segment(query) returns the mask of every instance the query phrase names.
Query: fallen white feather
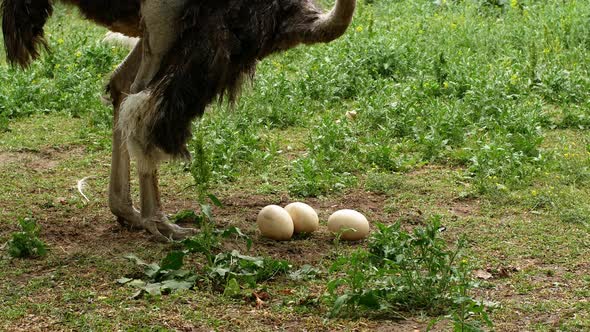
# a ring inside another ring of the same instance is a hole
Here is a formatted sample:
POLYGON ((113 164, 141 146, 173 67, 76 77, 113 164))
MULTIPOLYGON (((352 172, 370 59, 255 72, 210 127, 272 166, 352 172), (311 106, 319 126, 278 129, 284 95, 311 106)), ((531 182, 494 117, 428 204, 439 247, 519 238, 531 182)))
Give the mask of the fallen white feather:
POLYGON ((86 186, 87 186, 87 182, 88 180, 96 178, 96 176, 89 176, 82 179, 77 182, 77 187, 78 191, 82 196, 85 199, 86 203, 90 202, 89 198, 85 195, 83 191, 86 186))

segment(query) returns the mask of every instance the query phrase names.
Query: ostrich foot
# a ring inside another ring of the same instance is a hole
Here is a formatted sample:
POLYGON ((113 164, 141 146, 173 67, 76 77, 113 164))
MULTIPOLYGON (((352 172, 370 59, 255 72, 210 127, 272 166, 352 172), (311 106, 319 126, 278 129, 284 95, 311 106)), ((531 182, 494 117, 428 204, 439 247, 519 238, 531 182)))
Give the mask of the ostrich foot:
POLYGON ((117 217, 117 221, 121 226, 131 230, 139 230, 144 229, 143 223, 141 220, 141 216, 138 210, 131 208, 124 211, 117 211, 116 215, 117 217))
POLYGON ((182 227, 170 222, 167 217, 163 216, 155 216, 155 217, 144 219, 143 223, 143 227, 150 233, 155 236, 158 241, 165 242, 177 241, 182 240, 196 233, 196 229, 190 228, 186 228, 182 227))

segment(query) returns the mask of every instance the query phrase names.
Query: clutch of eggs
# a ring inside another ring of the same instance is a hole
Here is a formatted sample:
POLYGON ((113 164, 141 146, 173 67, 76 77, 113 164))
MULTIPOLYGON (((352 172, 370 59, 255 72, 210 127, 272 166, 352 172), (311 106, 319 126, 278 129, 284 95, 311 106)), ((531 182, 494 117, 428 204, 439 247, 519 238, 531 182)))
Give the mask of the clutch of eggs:
MULTIPOLYGON (((257 224, 260 231, 263 236, 271 239, 283 241, 291 239, 294 233, 310 233, 319 229, 319 218, 315 210, 310 206, 301 202, 294 202, 283 208, 277 205, 269 205, 263 208, 259 213, 257 219, 257 224)), ((365 238, 369 234, 370 230, 368 221, 365 216, 355 210, 345 209, 334 212, 328 219, 328 230, 335 234, 340 234, 340 239, 344 240, 355 241, 365 238)))

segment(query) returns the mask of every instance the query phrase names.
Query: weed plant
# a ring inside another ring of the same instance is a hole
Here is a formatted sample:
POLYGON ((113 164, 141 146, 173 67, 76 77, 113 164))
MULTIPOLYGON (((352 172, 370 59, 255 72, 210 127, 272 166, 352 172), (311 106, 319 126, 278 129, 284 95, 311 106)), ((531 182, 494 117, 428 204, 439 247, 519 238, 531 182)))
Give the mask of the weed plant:
POLYGON ((462 240, 458 242, 456 248, 449 248, 439 234, 441 229, 440 217, 432 217, 424 228, 418 227, 411 233, 402 230, 399 223, 386 226, 377 224, 378 230, 370 237, 368 249, 359 249, 336 260, 329 271, 337 276, 328 282, 328 300, 332 305, 332 316, 379 315, 397 315, 402 318, 404 312, 413 312, 421 310, 431 315, 437 316, 446 314, 450 315, 458 326, 469 324, 475 326, 473 321, 491 324, 482 305, 471 297, 469 292, 474 286, 467 263, 460 255, 466 243, 462 240))
POLYGON ((34 219, 27 218, 19 219, 19 225, 21 230, 12 234, 10 239, 6 245, 8 253, 11 257, 18 258, 32 258, 45 256, 47 252, 46 244, 38 237, 39 235, 40 228, 34 219))
POLYGON ((240 287, 248 287, 255 288, 257 284, 274 278, 279 275, 283 275, 290 271, 291 266, 287 261, 274 259, 266 257, 255 257, 243 254, 237 250, 223 251, 222 240, 232 238, 236 238, 246 243, 245 251, 249 251, 252 244, 251 239, 242 233, 239 228, 215 229, 210 206, 201 204, 202 211, 200 215, 184 211, 177 217, 173 217, 172 220, 186 220, 187 216, 194 219, 201 229, 198 234, 181 242, 179 250, 172 251, 158 263, 147 263, 132 254, 125 256, 144 270, 138 275, 132 275, 121 278, 117 282, 132 286, 139 289, 132 297, 137 298, 144 294, 157 295, 166 294, 177 290, 190 289, 198 286, 203 287, 209 287, 226 294, 226 288, 230 288, 229 293, 233 296, 241 294, 240 287), (198 259, 199 256, 205 259, 200 270, 193 268, 186 269, 185 258, 198 259))

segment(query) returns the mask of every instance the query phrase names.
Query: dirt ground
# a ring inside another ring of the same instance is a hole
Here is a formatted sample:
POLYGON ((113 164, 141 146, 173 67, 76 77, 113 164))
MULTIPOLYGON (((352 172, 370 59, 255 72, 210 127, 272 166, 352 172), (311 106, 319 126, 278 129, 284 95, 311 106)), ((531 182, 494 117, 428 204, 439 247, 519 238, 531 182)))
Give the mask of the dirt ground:
MULTIPOLYGON (((0 239, 8 239, 10 233, 17 230, 16 218, 33 215, 42 228, 40 236, 49 246, 49 255, 43 259, 17 260, 4 257, 0 262, 0 303, 3 309, 0 329, 8 331, 89 330, 270 331, 425 331, 431 319, 418 313, 407 314, 406 319, 384 320, 363 318, 355 319, 326 319, 327 309, 316 303, 325 291, 325 279, 304 283, 280 279, 259 286, 268 296, 265 305, 257 307, 249 299, 231 300, 206 289, 177 293, 159 298, 130 299, 133 289, 116 284, 115 280, 133 272, 135 268, 123 256, 131 252, 148 261, 158 261, 174 245, 157 243, 148 234, 122 228, 108 210, 106 189, 109 169, 109 148, 93 150, 81 144, 47 145, 41 140, 33 147, 16 147, 9 142, 0 153, 0 170, 4 187, 0 202, 2 221, 0 239), (77 180, 92 175, 85 190, 91 202, 85 203, 76 189, 77 180)), ((589 321, 589 236, 573 225, 566 225, 557 231, 553 221, 531 211, 522 211, 510 207, 500 208, 496 202, 462 196, 465 185, 455 179, 457 170, 441 167, 426 167, 403 176, 403 182, 392 191, 356 189, 322 198, 304 199, 318 211, 323 226, 330 213, 341 208, 357 208, 371 220, 386 223, 401 221, 404 228, 409 229, 423 224, 428 216, 436 213, 444 216, 446 240, 453 241, 461 234, 469 234, 470 250, 482 284, 476 291, 477 297, 495 305, 491 315, 497 331, 551 330, 585 330, 589 321)), ((295 267, 303 265, 327 266, 336 254, 333 239, 324 226, 312 236, 285 242, 273 241, 259 237, 255 223, 258 210, 269 204, 284 205, 294 200, 287 194, 267 194, 258 192, 252 184, 235 183, 216 187, 213 191, 225 206, 213 210, 218 227, 236 226, 253 239, 252 254, 288 260, 295 267)), ((198 208, 193 191, 185 189, 191 178, 173 164, 162 170, 162 199, 169 212, 198 208)), ((362 243, 341 243, 340 251, 362 246, 362 243)), ((446 330, 450 327, 443 320, 433 330, 446 330)), ((27 130, 25 124, 15 130, 27 130)))

